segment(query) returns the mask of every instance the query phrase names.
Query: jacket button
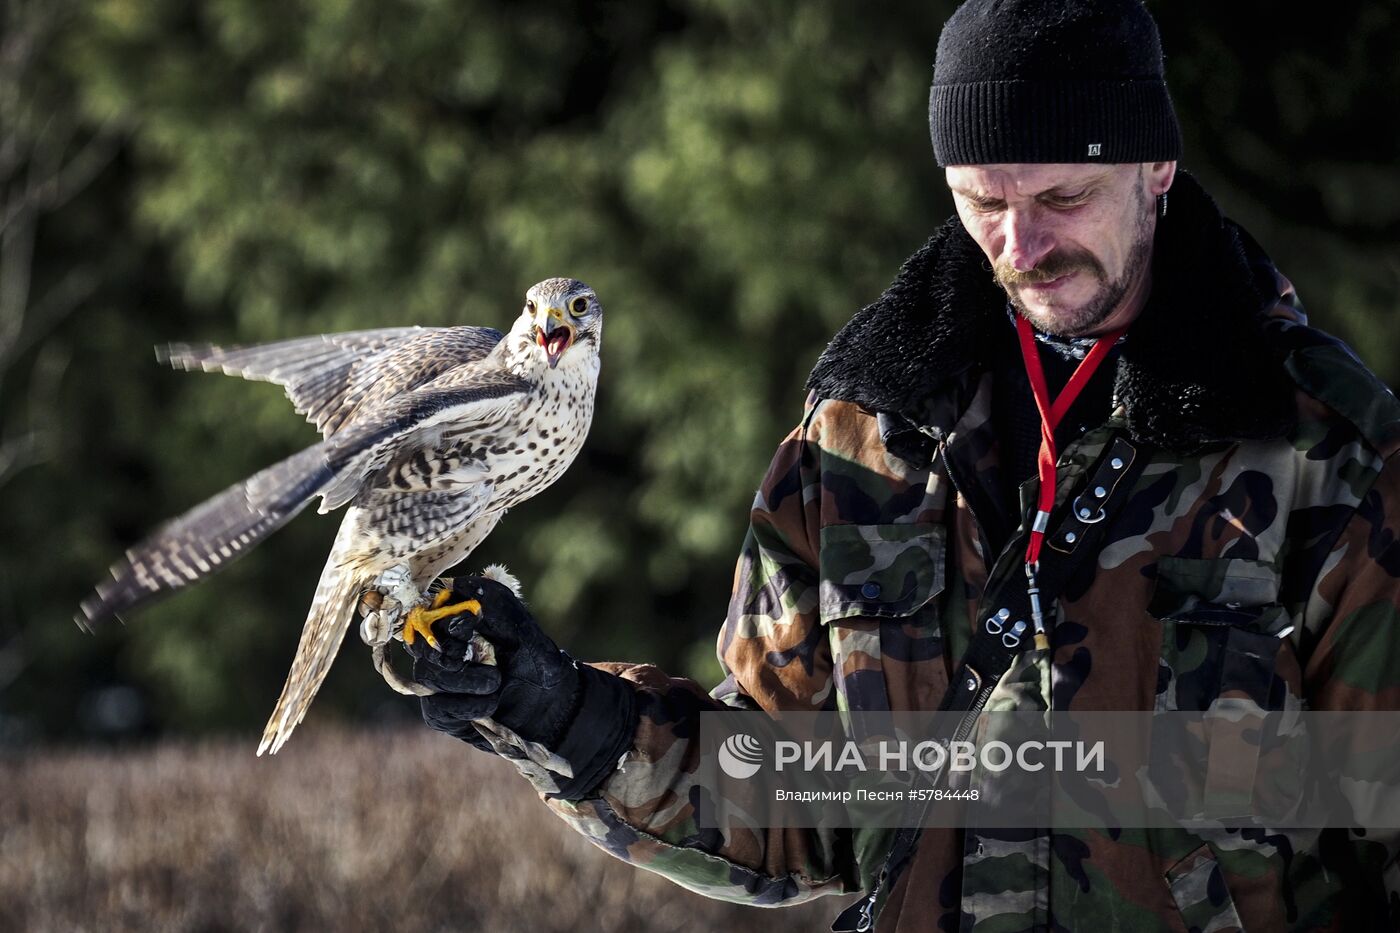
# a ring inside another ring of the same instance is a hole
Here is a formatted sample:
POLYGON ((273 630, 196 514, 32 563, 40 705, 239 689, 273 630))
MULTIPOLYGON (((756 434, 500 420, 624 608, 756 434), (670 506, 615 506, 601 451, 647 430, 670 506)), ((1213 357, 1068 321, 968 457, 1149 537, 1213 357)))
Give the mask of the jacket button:
POLYGON ((861 587, 861 594, 863 598, 870 599, 877 599, 881 594, 881 587, 878 583, 868 582, 861 587))

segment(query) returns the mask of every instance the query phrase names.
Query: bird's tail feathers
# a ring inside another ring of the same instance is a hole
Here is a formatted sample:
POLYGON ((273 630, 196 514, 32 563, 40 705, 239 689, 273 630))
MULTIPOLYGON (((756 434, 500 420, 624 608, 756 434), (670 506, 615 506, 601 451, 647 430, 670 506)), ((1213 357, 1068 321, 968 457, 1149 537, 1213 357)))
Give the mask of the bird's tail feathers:
POLYGON ((112 579, 99 584, 81 606, 75 620, 86 630, 107 622, 140 605, 205 578, 242 555, 297 515, 331 477, 322 443, 294 455, 225 490, 168 523, 127 552, 125 559, 111 568, 112 579))
POLYGON ((347 522, 342 529, 319 581, 315 597, 308 613, 288 678, 265 729, 257 754, 276 754, 304 718, 338 651, 363 588, 369 582, 344 563, 345 546, 351 538, 347 522))

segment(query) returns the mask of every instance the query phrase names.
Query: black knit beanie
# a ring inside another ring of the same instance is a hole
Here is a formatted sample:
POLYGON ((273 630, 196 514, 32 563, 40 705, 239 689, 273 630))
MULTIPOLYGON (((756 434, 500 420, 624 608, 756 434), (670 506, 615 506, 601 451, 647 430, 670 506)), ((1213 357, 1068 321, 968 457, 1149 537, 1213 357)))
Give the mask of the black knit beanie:
POLYGON ((1141 162, 1179 159, 1181 149, 1180 131, 1164 79, 1162 52, 1156 24, 1140 0, 966 0, 946 23, 939 40, 930 99, 930 130, 938 164, 1141 162))

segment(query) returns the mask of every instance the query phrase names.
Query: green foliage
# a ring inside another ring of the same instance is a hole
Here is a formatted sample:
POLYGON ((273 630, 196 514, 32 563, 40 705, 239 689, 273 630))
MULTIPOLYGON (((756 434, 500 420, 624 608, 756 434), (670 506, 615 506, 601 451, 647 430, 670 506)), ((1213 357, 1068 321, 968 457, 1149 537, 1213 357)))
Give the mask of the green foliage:
MULTIPOLYGON (((748 504, 774 446, 800 417, 804 376, 831 334, 878 291, 951 208, 926 140, 927 80, 939 28, 954 4, 680 1, 665 5, 487 0, 212 0, 91 0, 65 29, 48 62, 63 108, 94 125, 115 120, 132 129, 117 165, 46 226, 41 270, 80 255, 105 258, 102 288, 58 333, 74 357, 60 396, 63 445, 55 459, 10 481, 0 522, 0 728, 20 715, 47 735, 72 729, 95 686, 135 682, 150 701, 149 728, 253 730, 272 707, 337 518, 304 516, 226 574, 136 615, 124 631, 88 639, 66 622, 85 589, 124 548, 159 522, 313 439, 275 388, 160 371, 149 346, 169 341, 255 342, 309 333, 411 323, 508 325, 528 284, 551 275, 574 275, 596 287, 608 313, 598 417, 582 458, 555 488, 514 512, 468 565, 504 560, 519 574, 546 627, 580 657, 646 661, 711 680, 714 631, 723 614, 748 504), (24 666, 6 689, 5 658, 24 666)), ((1194 168, 1298 281, 1319 322, 1349 338, 1386 378, 1400 375, 1385 312, 1395 306, 1400 197, 1393 178, 1398 129, 1382 119, 1400 83, 1392 55, 1399 17, 1392 8, 1337 9, 1349 39, 1322 46, 1307 20, 1256 23, 1260 41, 1240 44, 1225 15, 1158 5, 1175 96, 1194 168)), ((353 635, 320 703, 359 716, 393 705, 353 635)), ((7 391, 2 416, 12 419, 25 400, 7 391)))

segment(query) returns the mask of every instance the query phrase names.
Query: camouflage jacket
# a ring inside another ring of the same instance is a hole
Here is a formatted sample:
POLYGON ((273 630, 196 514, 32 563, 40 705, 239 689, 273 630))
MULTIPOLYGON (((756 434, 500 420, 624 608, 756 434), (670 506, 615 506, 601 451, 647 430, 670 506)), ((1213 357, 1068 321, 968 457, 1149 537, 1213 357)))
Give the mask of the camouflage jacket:
MULTIPOLYGON (((1056 496, 1063 504, 1115 433, 1142 447, 1151 458, 1101 543, 1087 584, 1065 592, 1054 606, 1049 678, 1017 661, 992 698, 1000 708, 1110 710, 1205 709, 1225 691, 1243 691, 1269 708, 1394 709, 1400 704, 1400 404, 1343 345, 1308 327, 1291 287, 1190 177, 1182 174, 1155 242, 1153 295, 1122 349, 1114 378, 1116 410, 1061 451, 1056 496), (1238 625, 1192 625, 1191 608, 1229 606, 1238 625)), ((633 683, 641 716, 632 747, 598 789, 578 800, 549 799, 558 815, 606 851, 709 896, 769 906, 868 889, 890 844, 889 830, 819 832, 779 827, 707 833, 694 820, 695 721, 700 709, 935 709, 969 640, 988 578, 1029 513, 1002 493, 988 359, 1008 331, 1004 296, 986 276, 978 249, 954 218, 905 264, 892 286, 838 334, 812 373, 806 417, 779 448, 754 504, 717 650, 729 677, 712 692, 644 665, 598 665, 633 683)), ((1266 833, 1159 830, 1027 832, 931 829, 879 909, 877 930, 1395 930, 1384 914, 1400 897, 1396 841, 1343 829, 1266 833)), ((1033 510, 1034 477, 1020 497, 1033 510)), ((536 770, 542 792, 554 786, 536 770)))

